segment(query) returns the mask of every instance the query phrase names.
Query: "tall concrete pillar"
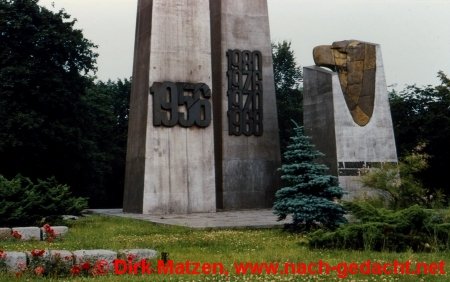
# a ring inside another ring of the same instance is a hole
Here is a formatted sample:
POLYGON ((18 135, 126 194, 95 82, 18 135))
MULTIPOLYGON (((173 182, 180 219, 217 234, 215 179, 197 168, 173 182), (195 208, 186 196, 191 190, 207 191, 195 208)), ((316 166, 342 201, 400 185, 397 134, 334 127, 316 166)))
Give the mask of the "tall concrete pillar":
POLYGON ((276 104, 273 73, 271 45, 268 16, 267 0, 210 0, 213 79, 215 143, 216 153, 216 169, 217 203, 218 208, 227 209, 259 208, 272 206, 275 191, 278 187, 279 176, 276 169, 280 167, 280 153, 276 104))
POLYGON ((317 149, 325 154, 324 161, 330 168, 332 174, 338 177, 340 185, 347 194, 343 197, 350 199, 371 192, 363 187, 360 178, 361 173, 368 169, 381 166, 385 163, 397 163, 397 157, 396 148, 384 71, 380 45, 355 41, 334 42, 332 46, 319 46, 314 52, 316 64, 337 69, 337 72, 314 66, 304 67, 304 119, 305 133, 310 136, 317 149))
POLYGON ((124 202, 123 211, 148 214, 153 213, 174 213, 211 212, 216 210, 214 144, 214 131, 212 103, 214 99, 210 90, 212 86, 210 20, 209 0, 139 0, 138 7, 132 92, 131 94, 124 202))

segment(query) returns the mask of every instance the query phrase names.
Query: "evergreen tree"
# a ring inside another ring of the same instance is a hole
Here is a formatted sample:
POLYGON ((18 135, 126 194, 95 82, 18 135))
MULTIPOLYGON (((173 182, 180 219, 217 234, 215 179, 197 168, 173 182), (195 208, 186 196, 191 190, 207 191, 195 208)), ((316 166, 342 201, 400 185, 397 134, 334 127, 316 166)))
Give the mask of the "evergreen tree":
POLYGON ((284 154, 285 163, 281 166, 282 178, 286 186, 277 191, 273 210, 280 220, 285 219, 288 215, 292 214, 293 219, 292 228, 300 230, 310 230, 316 227, 334 228, 347 220, 343 216, 345 213, 343 207, 335 201, 339 199, 343 196, 342 188, 338 186, 336 177, 326 174, 328 169, 325 165, 314 162, 315 159, 324 155, 316 150, 308 137, 304 135, 304 131, 302 127, 295 123, 294 134, 291 138, 291 142, 284 154))

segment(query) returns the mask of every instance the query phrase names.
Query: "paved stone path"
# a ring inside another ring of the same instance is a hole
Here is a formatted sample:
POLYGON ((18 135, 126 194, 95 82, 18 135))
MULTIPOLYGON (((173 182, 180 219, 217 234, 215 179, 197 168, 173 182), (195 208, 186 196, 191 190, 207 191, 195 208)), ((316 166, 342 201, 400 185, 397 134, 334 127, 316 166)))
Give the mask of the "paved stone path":
POLYGON ((232 228, 272 228, 276 227, 280 228, 286 223, 290 222, 289 218, 283 221, 277 221, 277 218, 270 209, 247 210, 231 211, 221 211, 214 213, 197 213, 178 215, 149 215, 125 213, 120 209, 90 209, 89 211, 93 213, 112 216, 116 216, 137 219, 162 224, 182 226, 201 229, 232 228))

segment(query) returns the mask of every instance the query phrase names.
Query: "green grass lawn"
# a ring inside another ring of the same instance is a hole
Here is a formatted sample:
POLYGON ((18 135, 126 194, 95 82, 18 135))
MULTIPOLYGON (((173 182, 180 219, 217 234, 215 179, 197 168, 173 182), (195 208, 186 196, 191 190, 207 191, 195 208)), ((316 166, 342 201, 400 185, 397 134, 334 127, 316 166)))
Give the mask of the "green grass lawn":
MULTIPOLYGON (((70 224, 70 231, 63 240, 53 242, 9 241, 0 242, 0 249, 11 251, 29 251, 36 248, 43 249, 64 249, 69 250, 92 249, 108 249, 115 250, 131 248, 147 248, 169 253, 169 258, 177 262, 184 262, 188 260, 194 262, 222 262, 230 273, 230 276, 208 275, 113 275, 91 278, 67 278, 62 280, 71 281, 450 281, 450 275, 410 275, 406 276, 398 275, 351 275, 345 279, 338 278, 336 273, 316 275, 235 275, 233 264, 237 262, 277 262, 281 264, 288 262, 303 262, 307 263, 322 260, 330 264, 337 264, 344 261, 348 263, 354 262, 361 263, 369 260, 373 262, 412 261, 435 262, 444 261, 450 264, 450 252, 426 253, 415 253, 411 252, 395 253, 359 251, 311 250, 305 245, 306 239, 301 235, 292 234, 279 229, 270 229, 252 230, 248 229, 232 230, 195 230, 186 228, 160 225, 130 219, 92 215, 78 220, 70 224)), ((17 279, 11 275, 1 274, 0 281, 53 281, 57 279, 24 277, 17 279)), ((446 265, 446 272, 450 271, 450 266, 446 265)))

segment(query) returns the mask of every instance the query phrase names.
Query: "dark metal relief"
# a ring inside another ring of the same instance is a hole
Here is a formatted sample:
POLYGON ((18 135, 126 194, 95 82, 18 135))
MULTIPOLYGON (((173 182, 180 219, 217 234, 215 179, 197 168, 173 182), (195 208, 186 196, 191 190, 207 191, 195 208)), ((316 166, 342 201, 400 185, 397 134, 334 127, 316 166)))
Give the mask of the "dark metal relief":
POLYGON ((228 80, 228 89, 227 93, 228 99, 228 110, 227 112, 229 124, 229 135, 234 135, 239 136, 243 134, 247 136, 255 135, 260 137, 263 133, 263 96, 262 55, 260 51, 236 50, 227 50, 228 68, 227 74, 228 80))
POLYGON ((190 127, 194 126, 203 127, 208 127, 211 122, 211 91, 209 86, 203 83, 168 82, 154 82, 150 89, 153 99, 153 126, 161 126, 172 127, 178 124, 183 127, 190 127))

